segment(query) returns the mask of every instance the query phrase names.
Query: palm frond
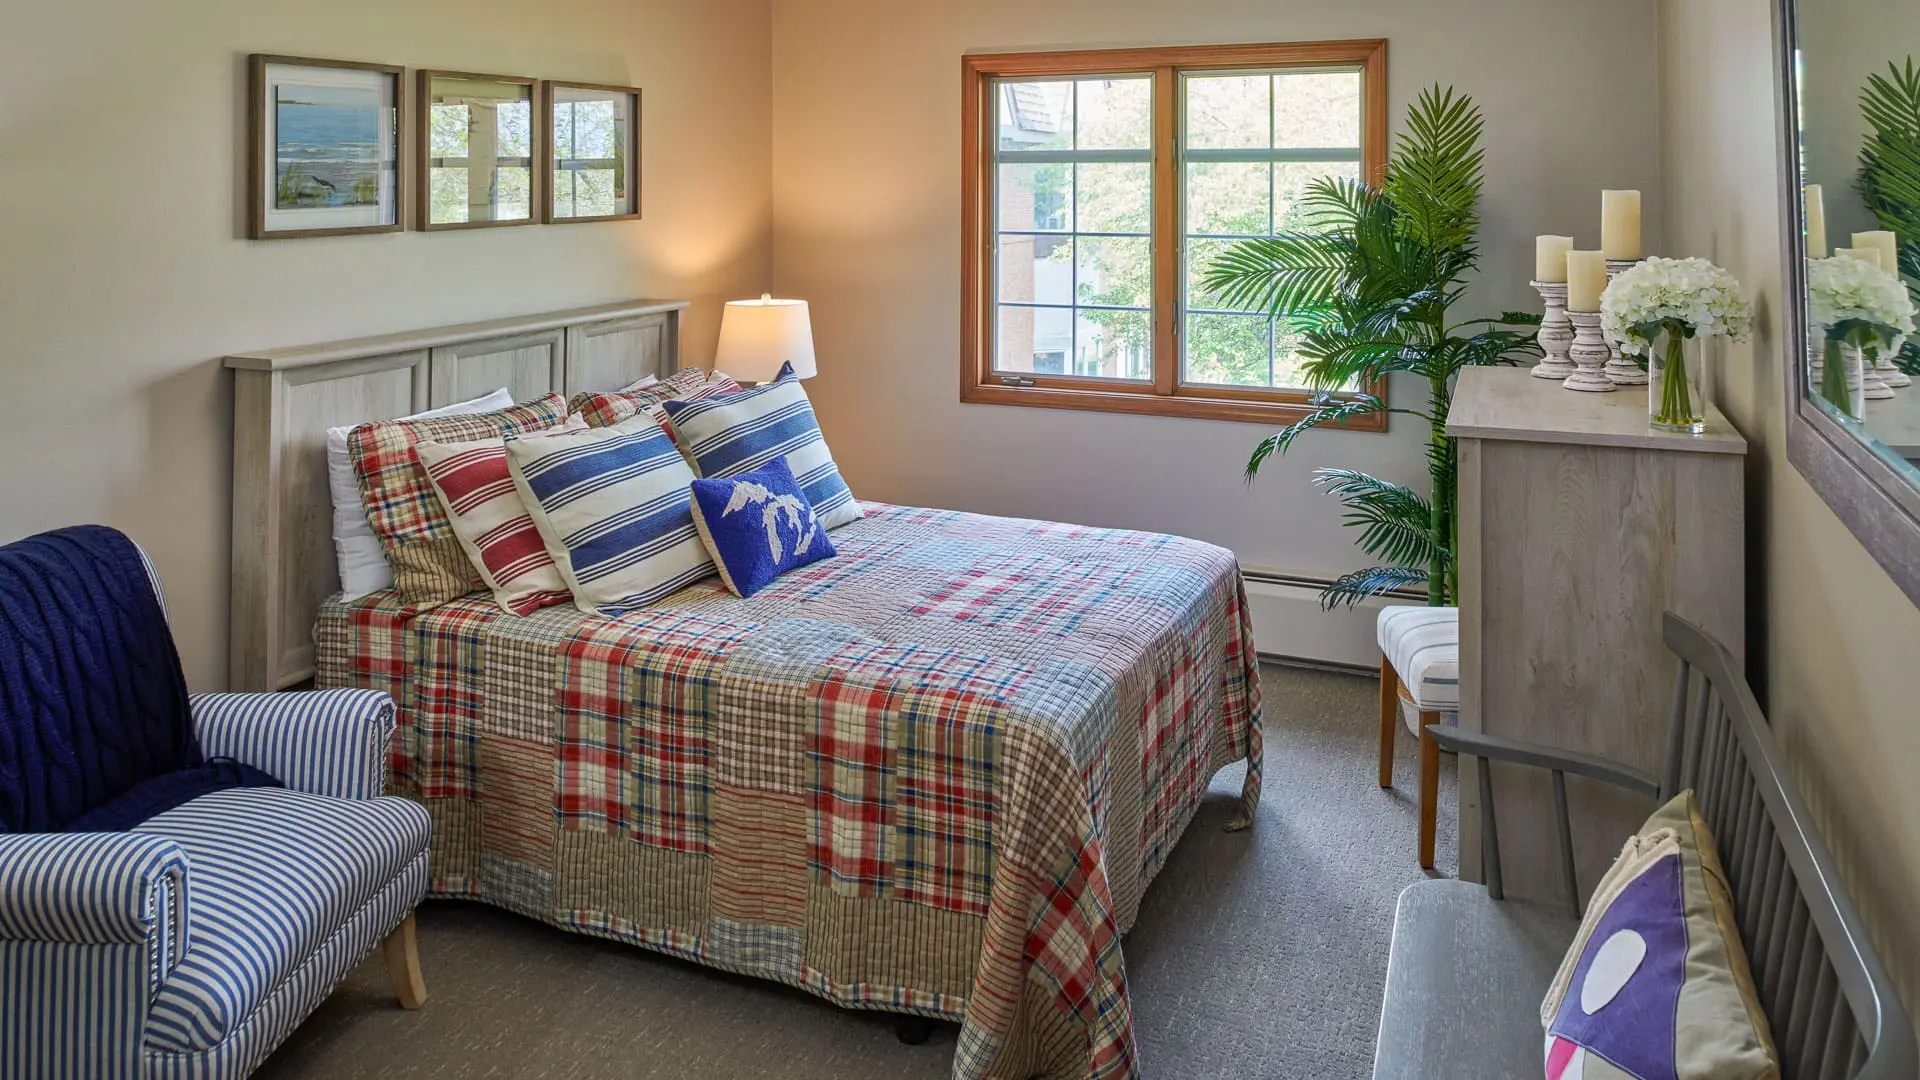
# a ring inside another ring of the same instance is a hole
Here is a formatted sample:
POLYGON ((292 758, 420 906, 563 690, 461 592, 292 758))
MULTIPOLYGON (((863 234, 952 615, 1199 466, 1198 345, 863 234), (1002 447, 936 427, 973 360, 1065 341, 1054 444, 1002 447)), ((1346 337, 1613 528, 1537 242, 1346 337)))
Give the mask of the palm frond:
POLYGON ((1391 566, 1378 566, 1343 575, 1322 590, 1320 601, 1323 610, 1330 611, 1342 606, 1350 607, 1369 598, 1428 584, 1427 571, 1391 566))
POLYGON ((1478 205, 1484 182, 1484 150, 1479 144, 1485 122, 1470 97, 1436 85, 1424 90, 1408 114, 1406 130, 1389 161, 1382 191, 1396 209, 1398 229, 1429 249, 1440 250, 1470 246, 1479 228, 1478 205))
POLYGON ((1348 509, 1343 522, 1362 531, 1357 545, 1369 554, 1399 566, 1426 568, 1440 546, 1431 533, 1432 508, 1427 500, 1409 488, 1352 469, 1322 468, 1314 473, 1315 486, 1339 499, 1348 509))
POLYGON ((1324 403, 1312 413, 1265 439, 1255 448, 1246 468, 1246 478, 1249 483, 1254 479, 1261 465, 1272 456, 1285 453, 1299 435, 1318 426, 1341 426, 1354 417, 1391 411, 1378 398, 1358 393, 1351 398, 1324 403))
POLYGON ((1241 241, 1226 249, 1208 266, 1199 283, 1203 289, 1216 295, 1225 308, 1269 312, 1294 312, 1323 306, 1340 285, 1350 263, 1348 248, 1337 236, 1309 234, 1291 234, 1241 241))

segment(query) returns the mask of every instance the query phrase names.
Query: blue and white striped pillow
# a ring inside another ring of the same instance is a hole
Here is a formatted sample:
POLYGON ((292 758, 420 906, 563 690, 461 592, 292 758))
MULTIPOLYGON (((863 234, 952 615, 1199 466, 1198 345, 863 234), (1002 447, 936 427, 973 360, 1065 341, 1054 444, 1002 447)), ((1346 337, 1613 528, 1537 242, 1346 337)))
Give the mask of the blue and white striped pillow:
POLYGON ((576 606, 590 614, 614 615, 651 604, 716 572, 692 520, 690 486, 695 477, 672 440, 649 415, 641 414, 615 426, 537 439, 507 439, 506 448, 511 474, 547 548, 573 593, 576 606))
POLYGON ((784 456, 822 526, 831 529, 860 519, 863 515, 833 460, 805 391, 788 365, 774 382, 752 389, 711 399, 664 402, 662 406, 669 416, 677 440, 703 479, 725 479, 763 467, 784 456))

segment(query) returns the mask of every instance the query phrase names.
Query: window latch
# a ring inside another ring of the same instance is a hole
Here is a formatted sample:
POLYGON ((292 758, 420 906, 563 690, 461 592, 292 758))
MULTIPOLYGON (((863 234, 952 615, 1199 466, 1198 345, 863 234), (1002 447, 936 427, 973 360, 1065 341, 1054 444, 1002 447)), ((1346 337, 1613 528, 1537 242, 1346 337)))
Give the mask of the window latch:
POLYGON ((1031 387, 1036 384, 1032 378, 1014 375, 1003 375, 999 377, 1003 385, 1013 387, 1031 387))

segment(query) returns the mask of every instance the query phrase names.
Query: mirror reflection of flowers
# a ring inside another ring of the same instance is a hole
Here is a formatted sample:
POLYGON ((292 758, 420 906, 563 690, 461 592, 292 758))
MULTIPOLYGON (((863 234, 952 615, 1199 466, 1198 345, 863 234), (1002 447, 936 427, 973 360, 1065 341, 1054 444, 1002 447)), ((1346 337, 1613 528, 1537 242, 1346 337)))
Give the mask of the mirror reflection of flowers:
POLYGON ((1862 409, 1851 391, 1859 385, 1859 370, 1849 373, 1849 362, 1864 365, 1866 353, 1884 351, 1889 355, 1897 353, 1906 336, 1914 332, 1915 305, 1906 288, 1896 278, 1872 264, 1846 255, 1808 261, 1809 320, 1827 344, 1819 394, 1849 416, 1859 420, 1862 409))
POLYGON ((1736 278, 1704 258, 1668 259, 1655 256, 1616 277, 1601 296, 1602 327, 1621 342, 1623 353, 1649 356, 1652 381, 1650 404, 1654 424, 1678 428, 1697 428, 1704 419, 1705 404, 1686 371, 1685 341, 1722 337, 1736 341, 1747 339, 1753 312, 1736 278), (1663 351, 1655 353, 1655 344, 1664 335, 1663 351))

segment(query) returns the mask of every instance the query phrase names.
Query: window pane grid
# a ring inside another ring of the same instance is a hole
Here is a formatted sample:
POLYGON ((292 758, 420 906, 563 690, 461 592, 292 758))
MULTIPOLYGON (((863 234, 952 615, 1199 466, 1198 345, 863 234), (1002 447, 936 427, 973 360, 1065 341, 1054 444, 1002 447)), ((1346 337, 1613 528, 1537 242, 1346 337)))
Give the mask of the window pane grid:
MULTIPOLYGON (((1356 41, 1344 60, 1294 63, 1294 46, 1171 49, 1144 62, 1135 51, 1106 72, 1091 52, 1073 62, 1079 72, 1037 75, 1001 73, 1036 66, 1040 53, 970 66, 985 108, 981 166, 987 183, 975 205, 993 229, 968 260, 989 279, 988 312, 969 299, 969 323, 985 332, 986 357, 969 348, 985 389, 996 383, 1032 386, 1031 380, 987 378, 995 372, 1153 380, 1171 415, 1252 419, 1238 410, 1291 406, 1311 391, 1297 373, 1298 338, 1285 319, 1260 310, 1235 310, 1197 285, 1215 258, 1236 244, 1307 227, 1303 194, 1316 177, 1360 178, 1374 154, 1379 108, 1365 109, 1364 86, 1380 76, 1377 43, 1356 41), (1211 92, 1210 113, 1198 124, 1192 101, 1196 87, 1211 92), (1164 142, 1151 119, 1165 100, 1174 112, 1164 142), (1211 67, 1214 55, 1237 49, 1246 68, 1211 67), (1209 386, 1273 392, 1270 396, 1209 394, 1209 386)), ((1065 404, 1066 398, 1025 397, 1024 391, 969 397, 964 400, 1065 404)), ((1086 408, 1100 393, 1088 384, 1086 408)), ((1066 384, 1040 382, 1041 393, 1066 384)))
POLYGON ((992 157, 995 163, 994 218, 999 226, 994 247, 998 315, 993 369, 1004 372, 1149 380, 1152 376, 1152 219, 1151 78, 1104 76, 1057 80, 999 80, 995 85, 1000 127, 992 157), (1057 144, 1037 149, 1008 148, 1014 139, 1057 144), (1068 132, 1058 131, 1062 120, 1070 120, 1068 132))
POLYGON ((1178 89, 1180 115, 1178 151, 1182 231, 1179 381, 1183 384, 1303 388, 1294 356, 1299 340, 1266 312, 1225 309, 1197 286, 1205 267, 1235 243, 1272 236, 1302 225, 1296 216, 1298 196, 1313 175, 1357 175, 1365 154, 1357 145, 1321 145, 1326 134, 1360 136, 1360 71, 1344 69, 1318 72, 1276 71, 1183 74, 1178 89), (1303 115, 1293 90, 1304 87, 1320 104, 1306 101, 1303 115))

